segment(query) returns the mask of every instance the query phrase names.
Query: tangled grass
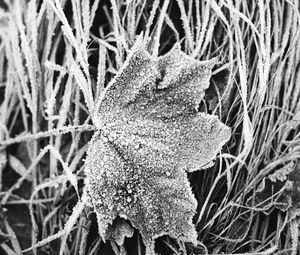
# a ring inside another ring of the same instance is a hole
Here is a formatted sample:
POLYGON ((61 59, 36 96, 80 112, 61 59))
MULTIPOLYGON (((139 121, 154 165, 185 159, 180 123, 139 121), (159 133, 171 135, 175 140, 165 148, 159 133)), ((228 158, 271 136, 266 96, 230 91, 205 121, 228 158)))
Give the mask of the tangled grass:
POLYGON ((300 140, 299 136, 300 106, 300 73, 299 2, 295 0, 234 0, 178 1, 102 0, 43 0, 13 1, 0 1, 0 200, 0 254, 18 254, 30 247, 24 254, 59 254, 60 243, 55 234, 67 228, 70 232, 63 250, 64 254, 143 254, 144 247, 137 231, 121 248, 113 241, 104 244, 98 234, 95 215, 86 208, 73 227, 67 224, 82 194, 84 176, 84 159, 94 128, 91 118, 97 101, 108 83, 120 69, 138 35, 143 33, 145 46, 152 55, 161 55, 169 51, 176 42, 180 42, 182 50, 196 59, 205 60, 217 57, 219 61, 214 69, 210 87, 199 107, 201 111, 217 115, 232 131, 231 139, 219 154, 214 166, 188 175, 198 203, 197 213, 194 218, 197 229, 199 243, 197 247, 164 237, 157 240, 156 251, 161 254, 299 254, 300 176, 300 140), (43 246, 34 246, 43 239, 43 246))

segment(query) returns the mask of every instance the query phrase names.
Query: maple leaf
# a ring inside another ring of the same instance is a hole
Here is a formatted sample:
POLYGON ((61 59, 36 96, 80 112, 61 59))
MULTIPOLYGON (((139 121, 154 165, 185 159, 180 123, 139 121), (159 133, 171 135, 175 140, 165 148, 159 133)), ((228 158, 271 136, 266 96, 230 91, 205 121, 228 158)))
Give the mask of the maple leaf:
POLYGON ((214 116, 198 112, 197 107, 204 95, 204 91, 208 87, 212 68, 216 60, 201 62, 193 59, 180 50, 179 45, 175 45, 169 53, 160 57, 153 57, 143 48, 141 41, 136 43, 127 58, 122 68, 108 86, 98 104, 96 112, 93 117, 93 121, 100 131, 95 134, 90 144, 86 160, 86 176, 85 187, 89 202, 96 213, 100 235, 104 240, 108 238, 107 231, 117 216, 129 220, 132 225, 140 231, 146 248, 146 254, 154 254, 154 242, 157 237, 164 235, 168 235, 176 239, 196 243, 197 235, 192 219, 196 210, 197 202, 193 194, 188 180, 186 171, 191 172, 209 166, 222 146, 230 138, 230 130, 214 116))

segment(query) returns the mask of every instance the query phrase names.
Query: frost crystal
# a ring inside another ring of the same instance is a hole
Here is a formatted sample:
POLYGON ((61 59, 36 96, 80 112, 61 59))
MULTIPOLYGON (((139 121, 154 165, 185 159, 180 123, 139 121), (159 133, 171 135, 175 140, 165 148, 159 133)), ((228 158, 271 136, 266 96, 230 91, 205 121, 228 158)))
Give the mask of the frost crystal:
POLYGON ((214 116, 197 112, 197 105, 204 96, 204 92, 208 85, 214 61, 202 62, 192 59, 179 49, 178 44, 166 55, 156 58, 152 57, 141 47, 140 43, 136 43, 122 68, 108 86, 98 105, 97 111, 93 117, 94 124, 101 130, 94 136, 90 144, 86 161, 86 183, 85 187, 90 203, 97 215, 99 233, 105 241, 109 237, 108 230, 117 216, 130 221, 132 225, 140 231, 145 245, 147 254, 154 254, 154 242, 157 237, 164 235, 168 235, 179 240, 191 242, 196 244, 197 235, 192 219, 196 210, 197 202, 193 195, 186 173, 200 169, 210 164, 222 146, 230 138, 230 129, 223 124, 214 116))

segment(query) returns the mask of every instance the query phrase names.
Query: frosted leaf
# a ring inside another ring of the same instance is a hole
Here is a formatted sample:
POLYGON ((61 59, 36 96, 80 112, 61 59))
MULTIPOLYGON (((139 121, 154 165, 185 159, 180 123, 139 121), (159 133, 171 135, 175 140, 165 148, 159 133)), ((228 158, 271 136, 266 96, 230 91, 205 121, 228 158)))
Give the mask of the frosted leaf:
POLYGON ((140 231, 145 245, 147 254, 154 254, 154 242, 157 237, 164 235, 168 235, 176 239, 196 244, 197 235, 192 219, 196 211, 197 202, 193 195, 187 176, 186 171, 195 171, 210 164, 222 146, 230 137, 230 129, 220 122, 217 117, 198 112, 197 107, 204 95, 204 91, 208 87, 212 67, 215 61, 202 62, 194 60, 181 51, 177 45, 167 54, 161 57, 155 58, 151 56, 137 43, 133 48, 122 68, 108 86, 93 117, 94 124, 102 131, 95 135, 90 143, 86 161, 86 189, 90 203, 97 215, 99 233, 105 241, 109 237, 107 231, 117 216, 129 220, 132 225, 140 231))
POLYGON ((254 206, 258 208, 263 209, 265 214, 270 214, 274 208, 280 209, 282 211, 295 211, 295 208, 299 208, 300 201, 299 196, 300 184, 299 172, 295 166, 295 162, 289 162, 289 163, 263 178, 256 190, 255 196, 249 198, 247 202, 247 206, 254 206))
POLYGON ((107 239, 107 230, 117 216, 128 219, 135 228, 139 229, 148 250, 153 250, 155 238, 166 234, 172 237, 196 243, 196 233, 192 222, 192 218, 196 209, 196 201, 192 194, 185 172, 179 169, 176 172, 174 168, 171 176, 163 175, 163 168, 153 171, 146 169, 125 159, 121 152, 111 143, 105 140, 100 136, 93 139, 89 153, 93 153, 93 156, 87 158, 86 167, 86 172, 87 176, 86 183, 88 194, 91 198, 91 203, 97 215, 97 219, 99 227, 99 233, 103 239, 107 239))
POLYGON ((288 176, 294 169, 294 164, 295 163, 291 162, 290 163, 284 166, 278 170, 277 170, 273 173, 268 176, 269 179, 273 182, 279 181, 282 182, 286 181, 288 176))

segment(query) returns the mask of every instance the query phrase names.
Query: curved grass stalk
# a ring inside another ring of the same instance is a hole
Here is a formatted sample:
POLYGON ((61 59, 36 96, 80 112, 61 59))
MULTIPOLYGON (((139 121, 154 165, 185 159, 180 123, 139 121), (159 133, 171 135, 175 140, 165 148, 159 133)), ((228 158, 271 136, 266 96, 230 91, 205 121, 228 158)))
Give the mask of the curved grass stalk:
POLYGON ((21 135, 15 138, 11 138, 1 141, 0 142, 0 146, 5 147, 3 146, 8 146, 17 143, 19 143, 27 141, 35 140, 52 136, 60 135, 65 134, 69 132, 80 131, 93 131, 98 129, 95 126, 91 125, 79 125, 75 126, 67 126, 60 128, 54 129, 47 131, 40 132, 36 134, 31 134, 21 135))

